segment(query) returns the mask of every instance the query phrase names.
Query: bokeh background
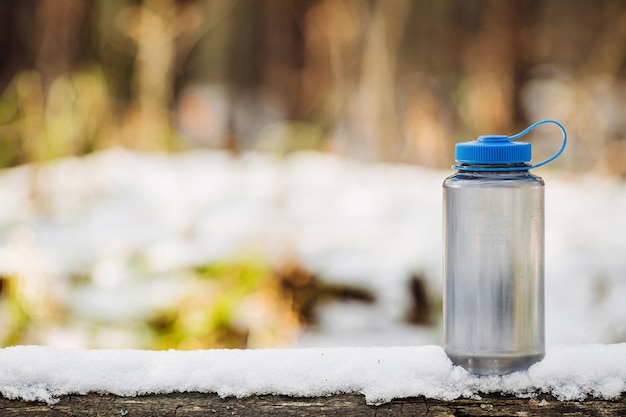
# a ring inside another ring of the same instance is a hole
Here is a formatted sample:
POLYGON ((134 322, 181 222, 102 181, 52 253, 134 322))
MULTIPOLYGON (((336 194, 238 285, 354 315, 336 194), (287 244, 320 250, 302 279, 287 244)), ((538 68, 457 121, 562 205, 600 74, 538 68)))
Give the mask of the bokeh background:
MULTIPOLYGON (((626 294, 626 116, 626 3, 620 0, 407 1, 331 0, 6 0, 0 2, 0 249, 0 345, 29 344, 87 347, 180 348, 419 344, 441 342, 441 184, 453 162, 454 144, 484 134, 513 134, 541 118, 557 119, 567 127, 571 139, 565 154, 539 173, 548 180, 547 235, 548 341, 552 343, 626 342, 626 309, 620 299, 626 294)), ((559 146, 559 132, 543 126, 528 136, 537 160, 550 156, 559 146)))

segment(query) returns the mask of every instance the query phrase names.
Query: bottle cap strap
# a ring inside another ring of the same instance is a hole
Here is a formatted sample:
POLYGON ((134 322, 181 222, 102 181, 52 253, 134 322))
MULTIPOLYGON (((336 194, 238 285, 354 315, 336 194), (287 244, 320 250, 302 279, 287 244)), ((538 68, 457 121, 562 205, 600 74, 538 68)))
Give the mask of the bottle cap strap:
POLYGON ((511 141, 519 138, 523 136, 533 129, 542 124, 551 123, 556 125, 561 131, 563 135, 563 139, 562 144, 558 151, 553 155, 547 159, 539 163, 530 166, 529 169, 536 168, 545 165, 550 162, 557 158, 564 150, 566 146, 567 142, 567 133, 564 127, 559 122, 550 119, 546 119, 535 123, 525 129, 521 132, 515 135, 509 137, 511 141))

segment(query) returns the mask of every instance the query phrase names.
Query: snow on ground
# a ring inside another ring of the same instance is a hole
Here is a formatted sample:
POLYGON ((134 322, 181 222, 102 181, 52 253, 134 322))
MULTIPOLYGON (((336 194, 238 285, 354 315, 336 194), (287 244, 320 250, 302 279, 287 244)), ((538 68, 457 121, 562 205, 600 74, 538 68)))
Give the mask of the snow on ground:
POLYGON ((541 393, 549 393, 561 400, 581 400, 588 396, 610 399, 619 397, 626 389, 626 344, 584 345, 550 348, 545 359, 528 370, 504 376, 477 377, 452 364, 440 346, 368 348, 331 348, 252 350, 158 351, 119 350, 78 350, 28 346, 0 349, 0 393, 8 398, 52 402, 61 395, 95 392, 131 396, 153 393, 194 392, 218 393, 221 397, 272 394, 309 397, 345 393, 361 393, 370 404, 379 404, 398 398, 421 396, 446 400, 475 396, 481 393, 500 392, 526 397, 541 393))
MULTIPOLYGON (((433 299, 441 296, 441 184, 450 171, 435 171, 417 167, 360 163, 321 153, 292 154, 284 159, 252 153, 235 158, 221 152, 201 151, 175 155, 136 153, 117 149, 81 158, 71 158, 38 167, 28 166, 0 172, 0 274, 16 274, 29 283, 24 288, 34 298, 49 288, 79 316, 111 320, 138 317, 153 306, 176 302, 177 284, 167 278, 174 270, 249 253, 259 253, 278 264, 291 257, 323 279, 370 288, 378 297, 373 307, 352 303, 326 305, 320 312, 320 329, 306 331, 298 340, 297 346, 359 346, 419 345, 440 343, 440 329, 410 326, 402 323, 409 302, 408 279, 413 272, 425 276, 433 299), (92 281, 76 293, 63 284, 70 276, 89 275, 92 281), (136 279, 138 259, 141 272, 152 280, 136 279)), ((535 172, 546 180, 546 285, 547 339, 549 344, 626 342, 626 197, 626 183, 590 176, 568 176, 540 169, 535 172)), ((46 343, 62 346, 81 346, 82 341, 52 334, 46 343)))

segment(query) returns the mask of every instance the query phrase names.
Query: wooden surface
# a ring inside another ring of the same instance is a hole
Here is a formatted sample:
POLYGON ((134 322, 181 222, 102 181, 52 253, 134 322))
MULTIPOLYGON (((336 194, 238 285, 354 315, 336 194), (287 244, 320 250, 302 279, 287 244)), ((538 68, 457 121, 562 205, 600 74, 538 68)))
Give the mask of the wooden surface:
POLYGON ((561 402, 549 396, 543 396, 532 400, 496 395, 488 395, 479 400, 465 399, 446 401, 427 399, 421 397, 399 400, 378 406, 367 405, 361 395, 337 395, 329 397, 297 398, 278 396, 264 396, 239 399, 233 398, 221 399, 216 394, 183 393, 181 394, 153 395, 137 397, 123 397, 95 394, 66 396, 53 405, 0 398, 0 417, 22 416, 63 417, 225 417, 239 416, 244 417, 272 416, 287 417, 312 416, 349 416, 387 417, 398 416, 458 417, 484 416, 626 416, 626 399, 611 401, 592 399, 581 402, 561 402))

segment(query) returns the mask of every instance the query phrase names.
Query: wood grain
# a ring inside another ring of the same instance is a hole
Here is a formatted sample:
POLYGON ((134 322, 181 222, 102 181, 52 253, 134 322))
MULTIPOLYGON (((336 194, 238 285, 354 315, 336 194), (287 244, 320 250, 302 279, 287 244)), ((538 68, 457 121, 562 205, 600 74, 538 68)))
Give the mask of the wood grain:
POLYGON ((281 396, 259 396, 243 398, 221 398, 215 394, 185 393, 123 397, 112 395, 91 394, 63 396, 55 405, 0 398, 0 417, 24 416, 31 417, 199 417, 257 417, 261 416, 284 417, 328 416, 367 417, 419 416, 438 417, 519 416, 557 416, 561 417, 586 416, 626 416, 626 399, 622 398, 614 401, 591 399, 580 402, 561 402, 550 396, 543 396, 533 399, 525 399, 490 394, 478 399, 459 399, 451 401, 434 400, 419 397, 397 400, 379 406, 367 405, 363 396, 355 394, 345 394, 326 397, 300 398, 281 396))

